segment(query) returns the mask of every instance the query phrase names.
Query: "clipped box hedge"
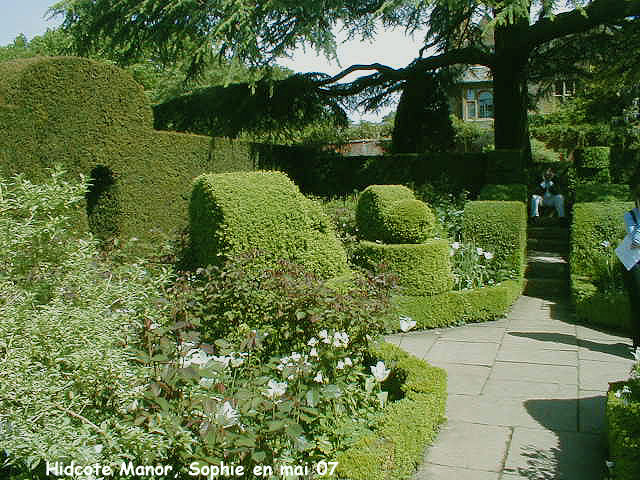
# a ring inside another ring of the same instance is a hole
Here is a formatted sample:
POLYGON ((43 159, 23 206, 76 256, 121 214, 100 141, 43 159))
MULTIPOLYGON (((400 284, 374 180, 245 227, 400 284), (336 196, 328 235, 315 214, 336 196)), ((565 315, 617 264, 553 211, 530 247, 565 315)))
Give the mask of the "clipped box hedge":
POLYGON ((466 203, 463 216, 462 237, 464 242, 473 241, 479 247, 494 254, 495 261, 505 268, 515 270, 520 278, 523 274, 526 260, 525 256, 527 235, 527 223, 526 204, 518 201, 474 201, 466 203))
POLYGON ((477 200, 481 200, 518 201, 528 204, 528 197, 527 186, 524 184, 487 184, 482 189, 477 200))
POLYGON ((583 277, 576 275, 571 275, 570 282, 572 299, 578 319, 592 324, 596 324, 614 330, 631 331, 630 316, 630 304, 628 295, 626 291, 606 292, 599 291, 596 285, 591 282, 588 277, 583 277))
MULTIPOLYGON (((636 480, 640 478, 640 401, 632 398, 616 397, 615 393, 623 388, 626 382, 619 382, 613 386, 607 397, 606 411, 607 427, 607 437, 609 457, 614 463, 613 469, 616 480, 636 480)), ((630 388, 634 388, 630 383, 630 388)))
POLYGON ((627 201, 632 201, 632 195, 629 185, 625 184, 577 184, 575 187, 575 203, 583 203, 627 201))
POLYGON ((361 266, 374 270, 382 264, 384 268, 398 276, 398 285, 403 288, 403 293, 409 295, 434 295, 451 290, 453 284, 448 241, 436 239, 420 244, 382 244, 366 241, 360 242, 355 252, 354 257, 361 266))
POLYGON ((91 60, 71 57, 39 57, 0 63, 0 175, 9 176, 19 173, 36 182, 43 181, 48 174, 47 169, 55 163, 61 164, 71 178, 98 172, 104 174, 94 179, 99 183, 111 177, 112 185, 94 198, 88 198, 89 217, 80 214, 78 220, 83 231, 90 226, 93 232, 103 236, 117 233, 125 237, 135 236, 153 243, 160 231, 169 233, 186 227, 188 198, 193 177, 210 170, 209 157, 211 138, 202 136, 153 131, 152 114, 143 90, 128 73, 112 65, 91 60))
POLYGON ((437 328, 458 324, 462 322, 476 322, 494 320, 507 314, 511 306, 521 293, 523 286, 522 280, 508 280, 496 285, 471 290, 451 291, 430 297, 422 296, 399 296, 394 298, 394 303, 399 314, 408 316, 417 322, 417 329, 437 328))
POLYGON ((384 415, 374 433, 365 436, 346 451, 338 455, 336 459, 338 463, 337 472, 339 478, 346 478, 350 480, 400 480, 409 479, 415 472, 417 466, 422 462, 425 448, 434 442, 440 425, 444 420, 447 393, 446 388, 446 372, 408 354, 396 346, 389 344, 381 344, 371 353, 374 359, 384 361, 385 365, 393 371, 383 386, 385 390, 400 390, 404 398, 389 402, 385 408, 384 415), (399 385, 389 385, 390 381, 399 385))
POLYGON ((403 185, 371 185, 364 190, 358 198, 356 209, 356 219, 361 237, 366 240, 374 241, 378 240, 387 243, 419 243, 434 236, 437 218, 425 203, 415 199, 413 191, 403 185))
POLYGON ((574 160, 576 179, 577 183, 610 183, 610 159, 611 155, 610 148, 605 146, 596 146, 594 147, 585 147, 579 148, 574 151, 574 160))
POLYGON ((229 255, 237 255, 255 249, 264 255, 264 261, 268 264, 282 258, 301 264, 310 271, 326 278, 342 275, 348 271, 346 254, 342 245, 335 235, 330 219, 326 216, 319 205, 303 196, 297 187, 283 172, 234 172, 230 173, 200 175, 194 182, 189 209, 190 253, 193 266, 202 266, 221 263, 229 255))
POLYGON ((570 240, 570 268, 571 274, 589 278, 595 274, 593 259, 596 255, 597 251, 602 249, 601 242, 608 241, 613 244, 622 239, 626 233, 623 218, 624 213, 634 207, 632 202, 595 202, 591 203, 575 203, 573 210, 573 217, 570 240))
POLYGON ((486 177, 487 183, 498 184, 520 184, 526 182, 525 171, 526 173, 525 164, 526 157, 522 150, 508 149, 498 149, 487 152, 487 168, 486 177))

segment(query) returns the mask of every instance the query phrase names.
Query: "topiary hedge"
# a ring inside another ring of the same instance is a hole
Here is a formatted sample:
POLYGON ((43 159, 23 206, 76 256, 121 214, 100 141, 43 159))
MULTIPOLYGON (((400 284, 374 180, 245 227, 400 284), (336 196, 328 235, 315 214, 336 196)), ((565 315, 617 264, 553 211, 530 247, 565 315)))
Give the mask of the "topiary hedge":
POLYGON ((424 203, 415 199, 413 192, 407 187, 400 185, 371 185, 360 194, 356 208, 356 218, 361 238, 366 240, 400 244, 413 243, 419 243, 433 236, 436 228, 436 217, 428 206, 424 203))
POLYGON ((605 146, 597 146, 595 147, 585 147, 579 148, 574 151, 574 161, 576 177, 576 182, 581 183, 585 182, 592 183, 610 183, 610 148, 605 146))
POLYGON ((575 187, 575 203, 598 202, 632 201, 632 195, 629 185, 625 184, 577 184, 575 187))
POLYGON ((430 240, 421 244, 382 244, 366 241, 361 242, 354 255, 358 264, 366 268, 375 269, 382 265, 398 277, 398 285, 403 288, 403 293, 409 295, 434 295, 451 290, 453 282, 449 252, 450 248, 447 240, 430 240))
POLYGON ((487 167, 486 176, 487 182, 495 184, 514 184, 526 182, 525 173, 525 160, 526 158, 522 150, 506 149, 498 149, 487 152, 487 167))
POLYGON ((338 455, 336 459, 338 463, 337 472, 340 478, 347 478, 351 480, 409 479, 423 459, 425 448, 434 441, 440 424, 444 421, 446 398, 446 372, 412 356, 393 345, 383 343, 372 351, 372 357, 383 361, 392 371, 384 389, 393 390, 389 382, 396 382, 395 389, 402 392, 404 398, 387 403, 383 417, 374 434, 367 435, 346 451, 338 455))
POLYGON ((282 172, 235 172, 231 173, 201 175, 194 182, 189 208, 190 254, 192 263, 196 266, 219 264, 229 255, 236 255, 255 249, 265 254, 265 261, 270 262, 282 258, 299 264, 324 278, 340 275, 348 271, 346 252, 335 235, 332 224, 319 205, 303 196, 295 184, 282 172))
POLYGON ((571 229, 569 261, 570 265, 572 298, 578 319, 586 322, 624 331, 629 331, 629 300, 626 292, 619 284, 623 267, 613 255, 613 248, 626 234, 623 218, 624 213, 634 207, 632 202, 595 202, 593 203, 575 203, 573 210, 573 220, 571 229))
POLYGON ((459 324, 463 322, 476 322, 494 320, 507 314, 511 306, 521 293, 523 285, 521 280, 507 280, 498 285, 485 287, 471 290, 452 291, 432 296, 398 296, 393 300, 399 314, 408 316, 417 322, 417 329, 435 328, 459 324))
MULTIPOLYGON (((635 398, 630 394, 624 394, 619 397, 616 396, 616 392, 621 391, 628 382, 619 382, 613 385, 608 394, 606 407, 607 433, 609 456, 614 462, 613 472, 616 480, 635 480, 640 478, 640 401, 637 400, 638 392, 634 392, 635 398)), ((628 387, 637 389, 637 383, 634 388, 629 382, 628 387)))
MULTIPOLYGON (((97 174, 95 180, 99 187, 88 195, 89 224, 94 232, 106 236, 116 233, 153 240, 157 230, 168 232, 186 227, 188 196, 193 178, 209 169, 210 137, 152 131, 152 114, 142 89, 129 74, 112 65, 75 57, 45 58, 41 57, 0 63, 0 174, 9 176, 20 172, 33 181, 44 180, 47 168, 58 162, 72 176, 97 174), (110 179, 107 189, 101 181, 110 179)), ((86 217, 80 220, 86 230, 86 217)))
POLYGON ((519 278, 524 274, 527 226, 526 203, 514 201, 474 201, 466 203, 463 216, 462 235, 464 242, 473 241, 477 246, 494 253, 495 262, 504 268, 515 271, 519 278))
POLYGON ((480 201, 494 200, 505 201, 518 201, 528 204, 528 197, 527 186, 524 184, 487 184, 482 189, 477 199, 480 201))

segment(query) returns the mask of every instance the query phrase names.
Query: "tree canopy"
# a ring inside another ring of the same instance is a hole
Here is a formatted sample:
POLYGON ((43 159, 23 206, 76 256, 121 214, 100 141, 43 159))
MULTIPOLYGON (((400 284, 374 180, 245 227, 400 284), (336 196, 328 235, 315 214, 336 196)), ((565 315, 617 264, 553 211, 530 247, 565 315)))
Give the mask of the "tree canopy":
MULTIPOLYGON (((159 60, 169 62, 179 57, 188 58, 189 73, 194 75, 216 59, 238 59, 250 66, 271 64, 303 43, 329 55, 335 54, 335 27, 342 24, 351 36, 370 37, 380 28, 403 26, 408 33, 425 32, 424 45, 413 62, 402 68, 391 68, 382 64, 353 65, 333 77, 318 77, 315 87, 337 96, 347 97, 368 92, 364 105, 376 106, 391 92, 402 89, 413 75, 456 65, 485 65, 491 69, 494 83, 495 141, 497 148, 523 148, 528 141, 527 109, 529 105, 527 83, 536 59, 550 58, 554 52, 562 59, 564 51, 556 46, 566 39, 602 28, 604 36, 637 24, 640 13, 640 0, 328 0, 322 1, 204 0, 64 0, 52 7, 52 12, 64 15, 63 27, 72 34, 80 51, 108 45, 124 57, 135 57, 141 48, 151 48, 159 60), (350 83, 337 83, 356 70, 369 73, 350 83)), ((568 58, 573 54, 565 49, 563 57, 568 58)))

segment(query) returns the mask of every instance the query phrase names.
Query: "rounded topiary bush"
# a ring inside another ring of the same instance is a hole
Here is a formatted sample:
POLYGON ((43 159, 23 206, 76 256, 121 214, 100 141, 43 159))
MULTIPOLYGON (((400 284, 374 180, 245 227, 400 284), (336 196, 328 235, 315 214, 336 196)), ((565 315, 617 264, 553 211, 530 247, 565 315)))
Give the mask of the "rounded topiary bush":
POLYGON ((354 256, 357 262, 363 267, 375 270, 379 268, 388 269, 390 273, 396 274, 398 279, 398 285, 403 288, 403 294, 413 296, 427 296, 434 295, 448 291, 453 287, 453 279, 449 252, 450 248, 448 241, 433 239, 420 244, 382 244, 366 241, 361 242, 354 256))
POLYGON ((413 199, 404 199, 392 203, 388 209, 384 209, 382 213, 382 221, 389 238, 385 239, 389 243, 420 243, 434 236, 436 227, 436 216, 427 204, 419 200, 413 199))
POLYGON ((189 208, 191 250, 190 254, 193 266, 218 265, 230 255, 237 255, 253 250, 261 251, 264 263, 275 265, 276 259, 284 259, 300 264, 308 270, 326 279, 348 271, 346 253, 336 236, 330 221, 319 205, 305 197, 284 173, 259 171, 201 175, 194 182, 189 208))
POLYGON ((356 209, 356 218, 361 238, 372 241, 378 240, 387 243, 420 243, 434 236, 436 225, 436 218, 430 208, 425 203, 415 199, 413 192, 407 187, 400 185, 371 185, 364 190, 359 197, 356 209))

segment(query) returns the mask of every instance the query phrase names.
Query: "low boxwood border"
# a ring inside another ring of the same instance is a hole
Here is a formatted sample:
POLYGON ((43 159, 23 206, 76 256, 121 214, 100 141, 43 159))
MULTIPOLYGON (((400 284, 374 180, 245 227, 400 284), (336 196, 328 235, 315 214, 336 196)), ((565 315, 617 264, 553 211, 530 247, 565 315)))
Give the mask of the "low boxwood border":
POLYGON ((617 398, 615 393, 623 388, 628 383, 624 382, 617 382, 611 385, 607 398, 606 410, 607 430, 607 438, 609 453, 609 457, 614 463, 613 469, 616 480, 637 480, 640 476, 640 401, 623 397, 617 398))
POLYGON ((523 284, 522 280, 507 280, 497 285, 470 290, 452 291, 432 296, 399 296, 393 299, 399 314, 408 316, 418 323, 416 328, 421 329, 435 328, 459 324, 465 322, 476 322, 493 320, 505 315, 514 302, 522 292, 523 284))
POLYGON ((381 360, 393 371, 385 384, 385 389, 393 391, 394 385, 386 385, 390 382, 400 383, 399 390, 405 395, 399 400, 390 402, 385 408, 384 416, 375 433, 363 437, 350 448, 337 456, 338 465, 337 469, 338 477, 353 480, 398 480, 411 478, 423 458, 425 448, 432 443, 444 418, 447 392, 446 387, 446 372, 408 354, 396 346, 386 343, 382 343, 373 348, 372 354, 375 359, 381 360))
POLYGON ((576 317, 579 321, 612 329, 613 330, 631 332, 630 317, 630 306, 627 291, 605 292, 599 291, 597 286, 590 282, 587 278, 575 275, 571 275, 571 296, 576 313, 576 317))

